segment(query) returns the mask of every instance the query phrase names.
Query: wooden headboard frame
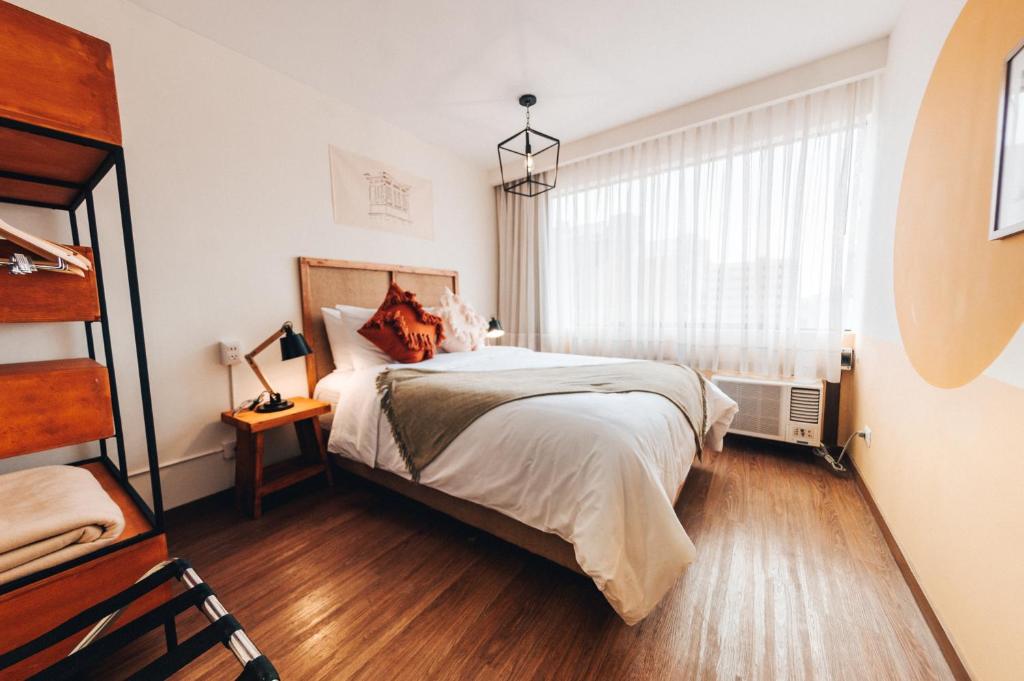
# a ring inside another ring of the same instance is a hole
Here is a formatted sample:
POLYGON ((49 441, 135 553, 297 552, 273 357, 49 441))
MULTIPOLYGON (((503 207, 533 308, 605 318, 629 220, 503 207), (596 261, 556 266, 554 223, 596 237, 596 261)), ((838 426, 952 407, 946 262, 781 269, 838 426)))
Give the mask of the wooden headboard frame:
POLYGON ((376 309, 381 303, 390 284, 395 281, 404 289, 416 293, 419 301, 426 306, 437 306, 446 287, 458 294, 458 272, 450 270, 303 257, 299 257, 302 312, 302 331, 314 353, 306 357, 308 390, 311 397, 318 380, 335 369, 320 308, 344 304, 376 309))

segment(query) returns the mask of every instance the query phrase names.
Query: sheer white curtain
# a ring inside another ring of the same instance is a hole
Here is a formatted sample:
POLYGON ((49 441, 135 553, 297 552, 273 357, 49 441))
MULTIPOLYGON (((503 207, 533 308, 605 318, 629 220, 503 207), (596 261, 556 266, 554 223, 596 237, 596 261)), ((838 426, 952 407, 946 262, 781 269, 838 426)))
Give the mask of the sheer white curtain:
MULTIPOLYGON (((544 208, 532 210, 530 264, 538 274, 538 295, 530 302, 501 281, 504 314, 515 305, 532 310, 533 327, 524 330, 510 317, 512 338, 542 350, 684 361, 698 368, 784 376, 838 378, 843 317, 845 244, 848 229, 856 219, 861 191, 870 185, 864 177, 873 104, 874 78, 840 85, 703 124, 560 168, 557 188, 543 196, 544 208)), ((508 235, 525 229, 506 197, 499 206, 501 260, 506 269, 522 266, 524 252, 508 235)))
MULTIPOLYGON (((500 187, 496 187, 499 261, 498 315, 506 332, 501 343, 539 350, 544 349, 545 313, 545 271, 543 267, 547 221, 547 201, 542 196, 533 199, 507 194, 500 187)), ((545 182, 550 181, 545 173, 541 178, 545 182)))

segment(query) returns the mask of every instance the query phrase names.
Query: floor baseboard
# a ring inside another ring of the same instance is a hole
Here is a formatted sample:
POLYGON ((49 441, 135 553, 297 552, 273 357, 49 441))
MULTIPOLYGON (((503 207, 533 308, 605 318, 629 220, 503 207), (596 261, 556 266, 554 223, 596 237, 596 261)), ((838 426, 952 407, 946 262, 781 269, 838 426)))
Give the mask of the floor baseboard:
POLYGON ((230 504, 234 494, 234 486, 203 497, 198 498, 166 510, 164 514, 166 527, 173 529, 182 524, 200 519, 205 512, 212 507, 218 507, 230 504))
POLYGON ((971 677, 959 656, 948 635, 926 597, 918 581, 890 530, 868 488, 851 460, 847 459, 847 466, 851 469, 855 483, 862 497, 867 504, 901 573, 911 592, 913 597, 941 651, 954 677, 959 681, 971 681, 971 677))

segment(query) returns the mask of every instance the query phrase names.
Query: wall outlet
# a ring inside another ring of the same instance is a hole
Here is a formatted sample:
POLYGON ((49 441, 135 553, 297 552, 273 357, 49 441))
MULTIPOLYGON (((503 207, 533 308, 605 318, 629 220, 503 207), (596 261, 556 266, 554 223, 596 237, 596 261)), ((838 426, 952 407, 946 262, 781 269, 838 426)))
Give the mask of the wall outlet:
POLYGON ((235 458, 236 452, 235 450, 236 446, 236 441, 233 439, 227 439, 222 442, 222 455, 225 460, 230 460, 235 458))
POLYGON ((872 440, 872 432, 869 426, 864 426, 861 432, 861 436, 864 440, 868 448, 872 447, 871 446, 872 440))
POLYGON ((227 366, 237 365, 242 362, 242 354, 240 348, 240 343, 237 341, 222 341, 220 344, 220 361, 222 365, 227 366))

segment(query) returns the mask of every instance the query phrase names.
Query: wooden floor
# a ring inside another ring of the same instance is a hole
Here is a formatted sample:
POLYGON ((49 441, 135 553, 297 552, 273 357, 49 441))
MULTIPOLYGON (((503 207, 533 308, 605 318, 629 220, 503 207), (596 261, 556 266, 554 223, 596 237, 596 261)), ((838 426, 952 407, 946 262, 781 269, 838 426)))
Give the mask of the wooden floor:
MULTIPOLYGON (((853 481, 836 478, 811 457, 740 440, 692 471, 677 508, 681 519, 697 546, 698 558, 651 616, 635 627, 623 625, 590 581, 399 497, 352 480, 332 492, 315 486, 288 498, 270 499, 260 521, 245 520, 220 499, 178 514, 170 529, 171 553, 189 558, 286 679, 723 679, 818 680, 947 679, 952 677, 853 481)), ((227 651, 219 648, 202 657, 179 678, 234 678, 240 669, 227 651)), ((153 636, 116 670, 105 670, 101 677, 110 678, 157 652, 163 638, 153 636)), ((179 621, 183 636, 198 629, 198 617, 179 621)))

